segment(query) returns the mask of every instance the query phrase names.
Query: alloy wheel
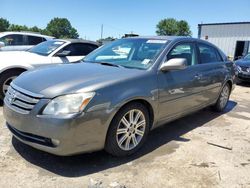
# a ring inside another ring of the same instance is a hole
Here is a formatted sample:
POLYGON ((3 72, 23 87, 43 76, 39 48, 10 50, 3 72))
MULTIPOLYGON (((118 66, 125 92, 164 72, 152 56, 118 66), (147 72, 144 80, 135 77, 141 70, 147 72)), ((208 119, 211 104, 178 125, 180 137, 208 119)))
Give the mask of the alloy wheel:
POLYGON ((228 86, 226 85, 223 89, 221 93, 220 100, 220 104, 221 108, 224 108, 226 105, 227 104, 230 93, 230 90, 228 86))
POLYGON ((116 132, 116 140, 121 150, 128 151, 134 149, 141 141, 144 135, 145 131, 146 124, 146 120, 144 115, 143 112, 137 109, 132 109, 125 114, 120 121, 116 132))
POLYGON ((4 81, 2 91, 5 95, 10 85, 10 83, 18 76, 13 76, 5 80, 5 83, 4 81))

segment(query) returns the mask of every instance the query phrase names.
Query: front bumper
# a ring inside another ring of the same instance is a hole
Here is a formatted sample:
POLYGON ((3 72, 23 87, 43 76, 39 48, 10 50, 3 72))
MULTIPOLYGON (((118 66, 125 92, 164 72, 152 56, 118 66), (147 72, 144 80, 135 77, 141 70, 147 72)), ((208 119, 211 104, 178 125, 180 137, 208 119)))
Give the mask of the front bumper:
POLYGON ((80 115, 68 118, 56 118, 39 115, 35 112, 39 112, 42 106, 44 106, 48 101, 42 98, 39 103, 27 114, 22 114, 12 109, 10 105, 7 103, 4 104, 3 111, 7 126, 12 133, 17 139, 26 144, 38 149, 57 155, 66 156, 80 153, 91 152, 103 149, 105 143, 106 135, 110 121, 111 121, 112 115, 110 111, 94 111, 80 114, 80 115))
POLYGON ((243 73, 241 72, 237 74, 237 78, 240 80, 250 82, 250 73, 243 73))

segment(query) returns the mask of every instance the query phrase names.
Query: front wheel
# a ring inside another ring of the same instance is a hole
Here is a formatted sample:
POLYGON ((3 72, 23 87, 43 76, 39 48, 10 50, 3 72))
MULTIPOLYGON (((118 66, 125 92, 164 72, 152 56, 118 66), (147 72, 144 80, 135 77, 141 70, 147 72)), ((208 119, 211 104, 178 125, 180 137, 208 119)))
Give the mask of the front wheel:
POLYGON ((4 73, 0 75, 0 99, 3 100, 10 84, 16 77, 22 73, 22 71, 18 71, 12 70, 14 71, 9 71, 4 73))
POLYGON ((222 112, 225 108, 228 102, 230 94, 230 90, 231 90, 230 86, 227 82, 227 84, 225 84, 221 91, 220 95, 215 105, 214 106, 214 110, 218 112, 222 112))
POLYGON ((134 153, 142 146, 145 141, 149 131, 149 116, 147 108, 143 104, 139 103, 132 103, 127 105, 123 108, 117 113, 112 121, 108 132, 105 146, 105 150, 109 153, 115 156, 125 156, 130 155, 134 153))

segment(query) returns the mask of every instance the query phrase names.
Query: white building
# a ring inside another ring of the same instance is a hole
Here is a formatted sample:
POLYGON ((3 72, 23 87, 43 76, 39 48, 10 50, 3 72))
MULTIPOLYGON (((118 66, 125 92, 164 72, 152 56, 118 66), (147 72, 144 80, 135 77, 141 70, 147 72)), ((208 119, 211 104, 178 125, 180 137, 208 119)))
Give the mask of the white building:
POLYGON ((232 23, 219 23, 203 24, 199 24, 198 27, 198 38, 209 41, 210 42, 222 49, 226 55, 235 59, 237 59, 242 56, 247 55, 245 54, 250 53, 250 22, 234 22, 232 23))

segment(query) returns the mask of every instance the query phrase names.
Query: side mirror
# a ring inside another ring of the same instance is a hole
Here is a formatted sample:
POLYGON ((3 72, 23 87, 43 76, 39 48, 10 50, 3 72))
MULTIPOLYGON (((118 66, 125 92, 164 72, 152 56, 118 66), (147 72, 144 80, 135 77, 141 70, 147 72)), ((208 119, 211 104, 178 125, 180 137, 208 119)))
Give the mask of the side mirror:
POLYGON ((172 59, 171 59, 165 62, 160 66, 160 70, 164 72, 164 71, 175 70, 181 70, 186 68, 187 66, 187 60, 184 58, 174 58, 172 59))
POLYGON ((5 46, 5 43, 4 42, 0 42, 0 48, 5 46))
POLYGON ((63 52, 59 52, 55 54, 55 56, 60 57, 64 57, 68 56, 71 52, 66 50, 61 51, 63 52))

